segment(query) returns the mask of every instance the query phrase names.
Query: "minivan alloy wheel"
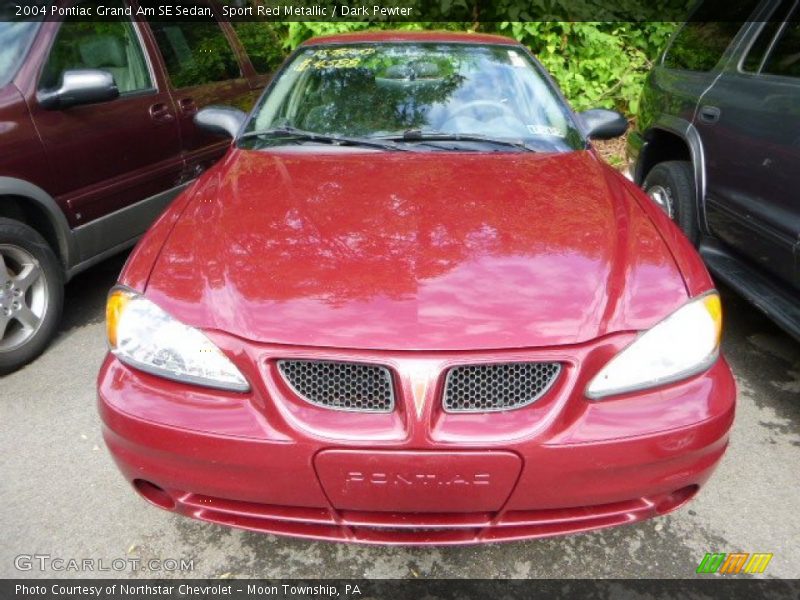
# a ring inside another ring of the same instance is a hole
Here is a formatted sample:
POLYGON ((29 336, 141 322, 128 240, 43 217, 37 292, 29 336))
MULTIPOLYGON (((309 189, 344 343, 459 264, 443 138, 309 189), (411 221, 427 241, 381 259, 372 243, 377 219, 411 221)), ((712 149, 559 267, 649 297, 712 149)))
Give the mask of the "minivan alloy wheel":
POLYGON ((2 244, 0 248, 0 351, 10 351, 24 344, 35 335, 41 326, 48 307, 48 283, 40 264, 34 256, 24 249, 14 245, 2 244))

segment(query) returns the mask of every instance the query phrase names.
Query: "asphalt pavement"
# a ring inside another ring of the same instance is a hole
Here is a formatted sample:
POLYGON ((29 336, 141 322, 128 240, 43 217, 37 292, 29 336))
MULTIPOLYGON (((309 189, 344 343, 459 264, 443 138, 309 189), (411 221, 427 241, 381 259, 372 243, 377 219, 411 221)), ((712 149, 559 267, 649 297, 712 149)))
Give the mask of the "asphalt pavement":
POLYGON ((95 376, 105 353, 103 320, 105 296, 125 258, 117 256, 78 276, 68 285, 63 325, 53 345, 36 362, 0 380, 0 538, 0 577, 277 577, 407 578, 692 577, 705 552, 770 552, 775 555, 763 576, 800 578, 800 346, 734 293, 723 289, 726 326, 723 348, 738 382, 738 408, 730 446, 719 469, 693 502, 676 513, 639 524, 586 534, 524 542, 462 547, 375 547, 305 541, 240 531, 188 519, 156 509, 139 498, 118 473, 103 442, 95 402, 95 376), (89 559, 95 571, 54 571, 53 559, 89 559), (190 561, 192 571, 176 570, 170 559, 190 561), (161 562, 161 571, 140 571, 152 558, 161 562), (124 564, 124 570, 100 571, 124 564))

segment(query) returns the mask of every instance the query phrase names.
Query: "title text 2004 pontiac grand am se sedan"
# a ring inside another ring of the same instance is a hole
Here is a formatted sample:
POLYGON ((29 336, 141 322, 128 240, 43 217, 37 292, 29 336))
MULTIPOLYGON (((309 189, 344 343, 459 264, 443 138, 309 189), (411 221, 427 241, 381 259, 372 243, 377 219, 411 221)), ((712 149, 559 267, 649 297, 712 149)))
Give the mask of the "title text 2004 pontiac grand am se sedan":
POLYGON ((627 124, 615 113, 599 110, 574 115, 535 59, 515 41, 483 35, 375 33, 312 39, 290 58, 249 117, 233 109, 209 108, 196 117, 201 126, 235 137, 227 156, 182 194, 140 242, 108 299, 109 354, 99 376, 99 404, 107 443, 125 477, 153 504, 199 519, 259 531, 321 539, 381 543, 451 544, 532 538, 630 523, 674 510, 689 500, 708 479, 725 450, 734 412, 735 385, 720 351, 721 304, 705 268, 685 237, 645 195, 600 160, 586 139, 620 135, 627 124))

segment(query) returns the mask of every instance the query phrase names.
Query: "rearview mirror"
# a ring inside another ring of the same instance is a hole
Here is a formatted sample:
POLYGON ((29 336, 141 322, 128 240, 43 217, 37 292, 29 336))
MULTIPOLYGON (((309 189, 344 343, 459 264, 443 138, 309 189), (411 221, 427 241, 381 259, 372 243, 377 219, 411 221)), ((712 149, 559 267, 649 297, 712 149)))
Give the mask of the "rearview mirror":
POLYGON ((209 106, 199 111, 194 117, 194 123, 201 129, 213 134, 235 138, 247 116, 243 111, 231 107, 223 106, 209 106))
POLYGON ((622 135, 627 131, 628 125, 627 119, 621 114, 615 111, 604 109, 589 109, 578 114, 585 126, 585 132, 590 139, 606 140, 618 137, 622 135))
POLYGON ((64 109, 72 106, 97 103, 113 100, 119 96, 119 91, 111 74, 107 71, 95 69, 75 69, 62 72, 60 85, 57 89, 40 91, 37 96, 40 105, 44 108, 49 110, 64 109))

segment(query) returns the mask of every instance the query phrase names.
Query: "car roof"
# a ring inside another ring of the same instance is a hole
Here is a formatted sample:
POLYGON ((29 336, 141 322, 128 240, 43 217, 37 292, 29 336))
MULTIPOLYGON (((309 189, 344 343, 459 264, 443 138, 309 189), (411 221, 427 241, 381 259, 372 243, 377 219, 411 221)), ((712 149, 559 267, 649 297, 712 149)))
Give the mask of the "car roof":
POLYGON ((369 31, 327 35, 312 38, 302 43, 301 46, 308 46, 326 44, 384 42, 433 42, 456 43, 495 44, 514 46, 519 46, 518 42, 511 38, 497 35, 461 32, 431 31, 369 31))

